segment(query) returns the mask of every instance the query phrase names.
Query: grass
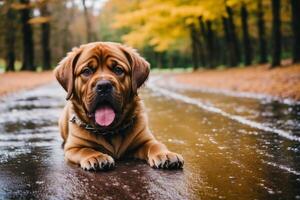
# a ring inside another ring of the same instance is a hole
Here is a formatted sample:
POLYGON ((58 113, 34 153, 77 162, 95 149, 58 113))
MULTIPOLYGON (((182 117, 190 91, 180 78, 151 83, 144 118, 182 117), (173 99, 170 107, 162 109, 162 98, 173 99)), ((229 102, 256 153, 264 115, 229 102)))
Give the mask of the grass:
MULTIPOLYGON (((3 73, 5 70, 5 60, 2 58, 0 58, 0 73, 3 73)), ((16 71, 20 71, 22 64, 22 62, 20 61, 16 61, 15 63, 15 67, 16 71)))
POLYGON ((3 73, 5 68, 5 63, 4 59, 0 59, 0 73, 3 73))

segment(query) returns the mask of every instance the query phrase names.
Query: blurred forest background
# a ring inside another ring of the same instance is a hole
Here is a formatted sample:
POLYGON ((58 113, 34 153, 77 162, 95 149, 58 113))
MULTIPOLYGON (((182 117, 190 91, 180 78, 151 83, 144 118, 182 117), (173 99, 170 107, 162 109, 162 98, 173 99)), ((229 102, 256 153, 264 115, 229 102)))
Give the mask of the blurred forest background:
POLYGON ((280 66, 282 59, 290 59, 295 63, 300 62, 300 0, 294 0, 144 0, 6 0, 0 2, 0 69, 4 71, 27 70, 34 71, 48 70, 54 67, 63 56, 75 46, 92 41, 112 41, 125 43, 138 49, 145 58, 151 63, 153 68, 209 68, 243 66, 259 63, 270 63, 270 68, 280 66))

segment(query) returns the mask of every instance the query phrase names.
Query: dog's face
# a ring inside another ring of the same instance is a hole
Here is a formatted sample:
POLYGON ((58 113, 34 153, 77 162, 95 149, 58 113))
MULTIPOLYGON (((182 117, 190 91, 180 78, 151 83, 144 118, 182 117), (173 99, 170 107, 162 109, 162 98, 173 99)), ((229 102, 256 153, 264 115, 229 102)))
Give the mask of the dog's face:
POLYGON ((79 48, 73 49, 60 63, 55 72, 56 77, 59 82, 67 92, 67 99, 70 99, 85 112, 86 117, 94 124, 104 129, 112 127, 120 122, 128 110, 129 105, 133 103, 133 97, 137 94, 137 90, 144 82, 147 78, 149 73, 149 64, 132 49, 128 47, 115 43, 98 42, 83 45, 79 48))

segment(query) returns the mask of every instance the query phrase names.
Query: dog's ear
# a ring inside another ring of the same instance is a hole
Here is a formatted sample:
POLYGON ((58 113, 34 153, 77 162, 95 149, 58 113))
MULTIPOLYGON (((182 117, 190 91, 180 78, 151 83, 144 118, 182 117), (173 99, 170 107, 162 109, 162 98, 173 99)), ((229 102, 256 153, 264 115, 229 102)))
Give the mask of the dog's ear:
POLYGON ((66 91, 67 93, 66 100, 69 100, 73 93, 74 81, 74 70, 79 57, 82 51, 82 48, 73 48, 71 52, 69 52, 65 58, 61 60, 56 68, 55 67, 54 73, 56 78, 61 85, 66 91))
POLYGON ((137 89, 143 85, 143 84, 147 79, 149 75, 150 71, 150 64, 142 57, 138 54, 136 50, 126 46, 122 46, 122 44, 120 47, 123 52, 127 58, 131 66, 132 74, 132 89, 135 94, 137 94, 137 89))

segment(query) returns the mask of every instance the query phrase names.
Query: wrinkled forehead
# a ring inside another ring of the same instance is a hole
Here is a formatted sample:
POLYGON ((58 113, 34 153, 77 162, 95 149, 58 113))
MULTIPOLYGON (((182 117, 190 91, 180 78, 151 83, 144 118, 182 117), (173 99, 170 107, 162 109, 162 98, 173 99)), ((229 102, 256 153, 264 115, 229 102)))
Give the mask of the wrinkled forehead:
POLYGON ((98 63, 98 65, 107 64, 105 63, 112 62, 116 62, 120 64, 126 65, 130 65, 129 64, 128 60, 124 53, 117 45, 111 44, 99 43, 95 43, 97 44, 90 44, 83 47, 83 50, 78 60, 78 65, 80 65, 90 61, 91 60, 98 63))

